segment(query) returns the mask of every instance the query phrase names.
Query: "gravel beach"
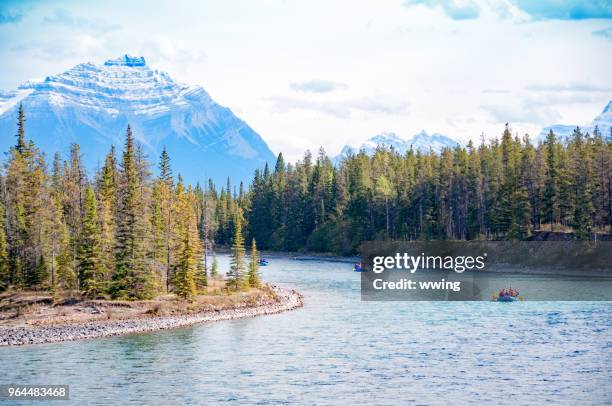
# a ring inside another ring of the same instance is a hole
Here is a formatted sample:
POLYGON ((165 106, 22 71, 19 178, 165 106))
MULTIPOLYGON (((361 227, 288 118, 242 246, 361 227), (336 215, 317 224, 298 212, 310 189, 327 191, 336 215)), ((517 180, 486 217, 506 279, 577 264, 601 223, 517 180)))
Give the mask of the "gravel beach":
POLYGON ((0 326, 0 346, 15 346, 58 342, 123 335, 127 334, 148 332, 189 326, 194 324, 259 316, 273 314, 295 309, 303 306, 302 295, 295 291, 272 286, 279 300, 275 303, 230 309, 189 314, 178 316, 156 317, 146 317, 124 320, 115 320, 95 321, 84 323, 38 326, 0 326))

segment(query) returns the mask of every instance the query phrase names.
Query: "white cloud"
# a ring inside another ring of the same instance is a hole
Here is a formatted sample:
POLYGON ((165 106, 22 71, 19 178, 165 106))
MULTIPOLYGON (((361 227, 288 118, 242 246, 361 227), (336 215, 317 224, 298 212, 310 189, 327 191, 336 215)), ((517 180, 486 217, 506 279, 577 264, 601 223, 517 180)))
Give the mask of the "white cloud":
POLYGON ((53 25, 63 26, 74 29, 98 33, 103 33, 115 30, 122 28, 119 24, 110 23, 97 19, 90 19, 82 17, 76 17, 68 10, 64 8, 59 8, 54 10, 53 14, 44 18, 42 23, 53 25))
POLYGON ((271 97, 266 100, 273 102, 273 112, 284 113, 290 112, 293 110, 303 110, 326 114, 342 119, 349 119, 356 112, 361 112, 391 115, 406 115, 409 111, 409 102, 404 102, 387 100, 376 97, 366 97, 344 100, 312 100, 303 98, 289 97, 271 97))
POLYGON ((526 86, 526 90, 538 92, 587 92, 585 93, 602 92, 612 94, 612 87, 606 83, 595 84, 580 82, 574 82, 570 83, 544 84, 545 83, 537 84, 533 84, 526 86))
POLYGON ((612 41, 612 27, 605 29, 596 30, 591 33, 595 36, 596 36, 612 41))
POLYGON ((545 106, 538 107, 530 106, 527 104, 521 104, 519 105, 487 105, 482 107, 491 117, 493 123, 501 123, 505 122, 522 124, 529 123, 534 123, 543 126, 559 121, 562 117, 560 113, 553 108, 545 106))
POLYGON ((473 19, 479 17, 481 11, 481 7, 477 2, 470 0, 405 0, 404 4, 408 7, 419 5, 423 5, 429 7, 438 7, 442 9, 444 13, 448 15, 451 19, 460 20, 473 19))
POLYGON ((350 118, 351 113, 349 108, 342 104, 331 102, 312 101, 307 99, 292 97, 270 97, 267 100, 273 103, 272 107, 274 112, 279 113, 287 113, 293 110, 303 110, 330 115, 337 118, 346 119, 350 118))
POLYGON ((295 91, 301 92, 316 93, 326 93, 347 88, 347 84, 326 80, 316 79, 302 82, 290 82, 290 88, 295 91))

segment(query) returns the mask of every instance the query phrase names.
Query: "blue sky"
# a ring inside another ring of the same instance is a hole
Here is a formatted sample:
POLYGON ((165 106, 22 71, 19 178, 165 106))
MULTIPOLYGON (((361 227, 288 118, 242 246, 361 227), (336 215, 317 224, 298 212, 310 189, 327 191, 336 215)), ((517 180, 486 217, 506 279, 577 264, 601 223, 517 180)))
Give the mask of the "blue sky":
POLYGON ((483 1, 469 0, 463 1, 441 0, 406 0, 403 4, 409 7, 419 5, 434 8, 440 8, 446 15, 455 20, 472 19, 478 18, 484 10, 492 11, 502 17, 508 17, 522 13, 526 19, 539 21, 552 19, 563 20, 606 19, 612 18, 612 3, 608 0, 518 0, 496 1, 483 1))
POLYGON ((231 108, 265 138, 275 152, 282 151, 292 158, 298 158, 306 148, 316 149, 321 144, 333 155, 346 143, 356 145, 381 131, 392 131, 406 138, 423 129, 448 134, 463 139, 498 136, 507 120, 516 132, 536 135, 543 126, 555 123, 586 124, 612 99, 612 1, 504 0, 293 1, 269 0, 107 2, 61 1, 0 1, 0 89, 9 90, 30 79, 61 72, 76 64, 88 61, 99 63, 126 53, 143 55, 154 68, 167 71, 178 81, 202 85, 220 103, 231 108))

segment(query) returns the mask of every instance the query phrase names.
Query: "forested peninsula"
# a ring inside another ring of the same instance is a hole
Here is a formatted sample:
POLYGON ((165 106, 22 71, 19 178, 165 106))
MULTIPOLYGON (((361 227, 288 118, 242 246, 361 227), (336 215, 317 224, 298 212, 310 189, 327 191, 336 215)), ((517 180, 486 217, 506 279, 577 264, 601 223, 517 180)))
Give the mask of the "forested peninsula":
POLYGON ((20 345, 122 334, 185 326, 195 323, 255 316, 294 309, 302 305, 301 297, 297 292, 262 283, 259 274, 259 257, 255 240, 245 244, 243 212, 238 199, 226 200, 227 212, 233 214, 229 269, 220 270, 213 250, 216 229, 212 227, 218 208, 211 198, 211 193, 198 186, 186 185, 179 175, 174 179, 169 156, 165 150, 160 157, 157 177, 152 175, 151 166, 128 126, 121 158, 112 146, 102 166, 89 178, 84 168, 78 144, 73 144, 67 158, 55 153, 49 170, 46 157, 26 135, 26 113, 20 105, 15 144, 7 154, 4 172, 0 179, 0 220, 0 345, 20 345), (247 259, 245 245, 250 247, 247 259))

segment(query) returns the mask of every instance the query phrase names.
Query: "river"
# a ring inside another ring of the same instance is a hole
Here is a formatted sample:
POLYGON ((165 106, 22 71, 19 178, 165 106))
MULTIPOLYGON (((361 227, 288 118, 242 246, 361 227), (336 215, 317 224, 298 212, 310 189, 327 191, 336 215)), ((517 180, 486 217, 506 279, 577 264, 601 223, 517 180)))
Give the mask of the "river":
MULTIPOLYGON (((419 404, 603 405, 612 403, 612 302, 527 302, 507 304, 486 302, 361 302, 359 274, 352 272, 350 264, 324 261, 297 261, 286 258, 271 258, 270 266, 261 268, 263 279, 300 291, 305 297, 305 308, 276 315, 215 323, 168 331, 72 342, 0 349, 1 383, 30 384, 70 384, 70 402, 57 403, 78 405, 145 404, 164 405, 225 403, 248 404, 419 404)), ((227 266, 227 257, 219 257, 221 270, 227 266)))

